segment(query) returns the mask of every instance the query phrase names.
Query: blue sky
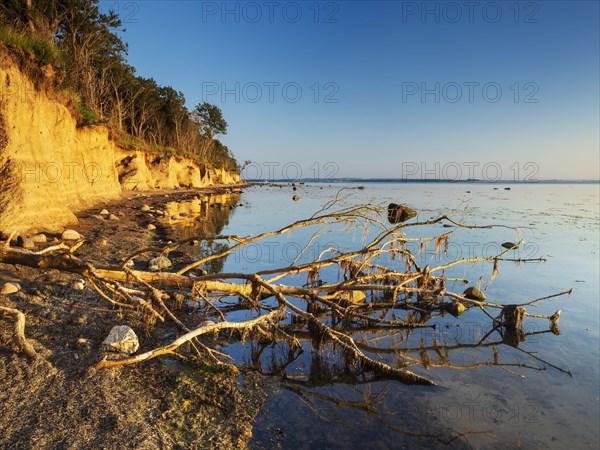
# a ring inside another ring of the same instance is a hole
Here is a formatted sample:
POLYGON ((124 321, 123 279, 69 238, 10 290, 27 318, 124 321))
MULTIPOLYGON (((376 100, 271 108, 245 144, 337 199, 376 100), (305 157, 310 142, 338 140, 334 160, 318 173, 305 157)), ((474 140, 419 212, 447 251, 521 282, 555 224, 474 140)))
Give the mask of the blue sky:
POLYGON ((448 178, 511 179, 599 179, 599 1, 492 2, 370 2, 287 2, 283 1, 231 2, 173 1, 102 2, 101 8, 118 10, 125 23, 124 39, 129 43, 129 60, 141 75, 184 92, 190 108, 203 100, 220 106, 229 124, 229 134, 222 138, 240 161, 253 160, 252 172, 262 178, 315 174, 351 177, 448 178))

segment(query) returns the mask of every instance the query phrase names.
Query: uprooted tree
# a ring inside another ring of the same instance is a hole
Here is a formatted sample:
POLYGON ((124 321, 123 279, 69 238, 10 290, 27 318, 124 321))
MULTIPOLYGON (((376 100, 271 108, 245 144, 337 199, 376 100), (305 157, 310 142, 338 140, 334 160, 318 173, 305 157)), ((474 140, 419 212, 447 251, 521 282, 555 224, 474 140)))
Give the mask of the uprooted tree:
MULTIPOLYGON (((491 268, 488 286, 498 274, 500 262, 544 262, 542 258, 530 259, 512 258, 509 252, 521 245, 520 241, 493 256, 460 258, 434 267, 420 267, 418 253, 433 245, 435 254, 447 252, 450 238, 455 229, 495 228, 493 225, 467 225, 447 215, 430 220, 391 224, 385 220, 388 211, 381 207, 360 205, 332 211, 333 201, 308 219, 300 220, 278 230, 246 237, 232 235, 202 236, 195 239, 212 242, 221 241, 227 243, 216 252, 197 259, 172 272, 151 272, 131 269, 131 261, 149 255, 166 255, 192 240, 181 241, 164 247, 143 249, 129 256, 119 266, 96 265, 75 255, 85 240, 71 246, 61 243, 36 252, 11 247, 11 238, 0 248, 0 263, 21 265, 42 269, 54 269, 81 274, 103 299, 113 305, 115 312, 139 315, 149 329, 159 322, 170 322, 180 330, 179 337, 166 345, 126 357, 105 358, 96 365, 97 370, 138 363, 167 354, 177 355, 186 344, 216 364, 225 364, 226 356, 202 342, 199 337, 230 330, 240 339, 254 338, 258 341, 285 342, 295 349, 301 348, 302 333, 341 352, 346 362, 361 371, 410 384, 432 385, 433 381, 408 369, 418 362, 425 365, 423 354, 429 349, 421 347, 401 352, 394 350, 395 365, 381 357, 385 350, 373 348, 355 337, 358 332, 368 330, 381 333, 435 326, 427 323, 435 316, 448 313, 457 315, 470 308, 478 308, 489 318, 492 330, 518 341, 526 335, 521 327, 526 317, 550 320, 547 332, 558 334, 559 311, 550 316, 531 314, 525 308, 542 300, 572 293, 567 291, 523 303, 504 305, 486 302, 479 289, 473 285, 463 293, 450 291, 448 284, 463 286, 469 283, 467 279, 445 276, 446 270, 461 265, 489 264, 491 268), (221 273, 196 276, 196 269, 265 239, 293 233, 301 229, 309 230, 310 237, 296 258, 289 265, 250 273, 221 273), (310 244, 328 232, 356 234, 363 231, 360 248, 347 252, 332 245, 304 263, 310 244), (211 312, 215 321, 199 321, 177 310, 183 299, 197 302, 211 312), (407 237, 415 231, 437 224, 452 225, 453 230, 431 237, 407 237), (232 308, 252 312, 252 319, 231 323, 224 314, 232 308), (306 283, 279 282, 305 278, 306 283), (235 303, 222 303, 224 298, 236 298, 235 303), (410 250, 416 244, 418 250, 410 250)), ((0 312, 15 319, 14 341, 27 357, 35 359, 36 353, 24 334, 25 317, 19 310, 2 307, 0 312)), ((436 344, 429 350, 448 355, 455 347, 436 344)), ((494 346, 493 362, 481 364, 502 366, 494 346)))

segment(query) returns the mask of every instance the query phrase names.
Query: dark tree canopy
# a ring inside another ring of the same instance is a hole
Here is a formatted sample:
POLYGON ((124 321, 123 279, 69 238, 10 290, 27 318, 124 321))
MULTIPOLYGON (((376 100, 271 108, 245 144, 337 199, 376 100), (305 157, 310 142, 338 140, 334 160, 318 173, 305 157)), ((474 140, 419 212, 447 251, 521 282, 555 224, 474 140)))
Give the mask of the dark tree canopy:
POLYGON ((119 15, 112 11, 105 13, 100 10, 98 0, 3 0, 0 4, 0 39, 10 46, 18 46, 33 51, 42 65, 53 63, 65 72, 61 87, 74 96, 82 115, 81 124, 86 125, 101 122, 108 124, 125 145, 145 146, 155 150, 175 152, 194 157, 202 161, 232 170, 239 170, 237 163, 228 148, 213 138, 227 133, 227 124, 219 107, 205 103, 199 105, 191 112, 185 107, 186 101, 184 94, 169 86, 160 86, 154 79, 137 76, 135 69, 127 63, 127 46, 118 34, 123 31, 119 15))

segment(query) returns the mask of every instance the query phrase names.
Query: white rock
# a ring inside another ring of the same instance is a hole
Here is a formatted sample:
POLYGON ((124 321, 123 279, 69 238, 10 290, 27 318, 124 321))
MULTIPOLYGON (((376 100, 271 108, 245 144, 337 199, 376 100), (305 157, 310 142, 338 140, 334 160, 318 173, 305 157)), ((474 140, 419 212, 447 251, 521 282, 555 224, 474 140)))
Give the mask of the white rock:
POLYGON ((79 290, 83 290, 85 287, 85 281, 81 279, 76 281, 72 284, 73 289, 79 290))
POLYGON ((109 215, 109 211, 107 209, 103 209, 100 213, 100 215, 109 215))
POLYGON ((159 270, 171 267, 172 265, 171 261, 166 257, 162 256, 161 256, 154 258, 149 261, 149 270, 152 271, 159 271, 159 270))
POLYGON ((79 240, 83 237, 76 231, 71 229, 66 229, 62 234, 61 236, 62 240, 79 240))
POLYGON ((19 284, 18 283, 14 283, 6 282, 2 287, 0 290, 0 294, 2 294, 6 295, 18 292, 21 288, 19 284))
POLYGON ((105 349, 131 354, 135 353, 139 347, 139 341, 133 329, 125 325, 114 326, 102 344, 105 349))

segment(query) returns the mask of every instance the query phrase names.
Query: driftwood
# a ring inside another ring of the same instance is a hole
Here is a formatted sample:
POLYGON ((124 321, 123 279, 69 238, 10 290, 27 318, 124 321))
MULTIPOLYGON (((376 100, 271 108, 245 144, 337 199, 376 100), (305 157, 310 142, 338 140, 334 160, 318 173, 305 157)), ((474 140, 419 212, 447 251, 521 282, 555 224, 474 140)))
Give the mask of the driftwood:
POLYGON ((11 317, 14 323, 13 338, 14 342, 21 351, 25 354, 28 359, 33 360, 37 358, 37 354, 32 345, 28 341, 25 336, 25 315, 19 310, 0 306, 0 313, 11 317))
MULTIPOLYGON (((415 252, 409 249, 409 244, 418 244, 420 252, 431 245, 437 255, 446 252, 452 231, 433 237, 409 238, 404 234, 407 229, 445 223, 469 229, 495 227, 463 224, 446 215, 432 220, 389 225, 385 220, 387 209, 364 204, 328 213, 329 205, 311 218, 295 222, 279 230, 248 237, 228 236, 198 237, 206 241, 225 241, 231 244, 222 250, 186 264, 176 272, 150 272, 130 269, 127 262, 147 254, 167 254, 192 240, 181 241, 163 248, 141 249, 117 265, 96 265, 75 255, 83 241, 70 247, 62 243, 37 252, 10 247, 10 239, 0 249, 0 263, 21 265, 42 269, 55 269, 79 274, 87 278, 94 289, 116 308, 141 314, 150 328, 157 321, 171 321, 184 333, 171 343, 128 358, 101 361, 96 368, 103 369, 142 362, 165 354, 177 354, 177 349, 187 342, 217 363, 223 355, 203 344, 198 337, 221 330, 236 330, 243 338, 252 332, 267 339, 299 345, 293 330, 283 323, 287 318, 306 327, 363 370, 406 383, 430 385, 433 381, 406 369, 416 361, 407 354, 399 358, 405 362, 395 367, 376 356, 379 351, 371 351, 353 337, 354 330, 380 330, 384 333, 394 329, 411 330, 418 327, 431 327, 427 322, 433 316, 450 312, 457 314, 469 308, 478 308, 489 317, 494 329, 519 330, 525 317, 548 319, 553 333, 558 334, 559 310, 551 316, 528 314, 524 307, 542 300, 571 293, 571 291, 550 295, 527 303, 503 306, 447 289, 447 281, 468 281, 444 277, 445 271, 454 266, 484 263, 494 265, 488 285, 497 276, 501 262, 543 262, 544 258, 524 259, 509 257, 509 253, 522 242, 493 256, 460 258, 434 267, 420 267, 415 252), (318 228, 290 265, 249 273, 221 273, 198 276, 185 275, 191 270, 265 239, 289 233, 306 227, 318 228), (325 249, 316 257, 307 262, 299 262, 312 241, 332 228, 336 232, 374 231, 376 236, 354 251, 341 251, 333 247, 325 249), (175 314, 171 293, 184 291, 188 298, 205 304, 221 322, 193 327, 185 324, 186 319, 175 314), (255 310, 256 318, 239 323, 228 322, 224 316, 228 308, 255 310), (277 283, 287 275, 306 275, 307 284, 301 286, 277 283), (324 268, 338 272, 337 282, 323 282, 319 276, 324 268), (210 298, 238 297, 238 304, 215 306, 210 298), (402 271, 380 261, 395 259, 405 266, 402 271), (489 312, 493 309, 501 309, 497 317, 489 312)), ((15 343, 29 356, 35 353, 23 336, 24 316, 16 311, 15 343)))

